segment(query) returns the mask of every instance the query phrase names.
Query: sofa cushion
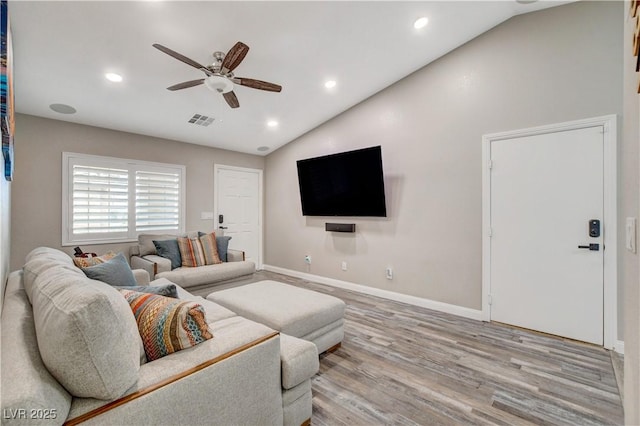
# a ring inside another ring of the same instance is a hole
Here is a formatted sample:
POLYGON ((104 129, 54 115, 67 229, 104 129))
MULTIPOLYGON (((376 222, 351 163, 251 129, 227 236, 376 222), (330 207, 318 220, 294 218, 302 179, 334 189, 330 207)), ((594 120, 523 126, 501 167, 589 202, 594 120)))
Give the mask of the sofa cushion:
POLYGON ((255 273, 255 264, 250 261, 243 261, 241 262, 231 262, 214 265, 206 265, 195 268, 185 267, 179 268, 172 271, 164 272, 156 274, 156 278, 165 278, 185 288, 205 284, 209 284, 250 274, 255 273))
POLYGON ((121 289, 119 290, 127 300, 135 316, 140 334, 142 338, 147 358, 151 361, 203 342, 213 337, 205 320, 205 310, 195 302, 177 300, 161 296, 121 289))
POLYGON ((285 389, 290 389, 296 386, 315 375, 319 369, 319 359, 316 345, 311 342, 281 333, 281 353, 282 375, 282 387, 285 389))
POLYGON ((87 277, 104 282, 113 286, 136 286, 137 284, 130 267, 123 254, 120 252, 117 256, 103 263, 81 269, 87 277))
MULTIPOLYGON (((48 268, 39 271, 31 283, 30 300, 33 307, 35 325, 41 357, 49 372, 74 396, 102 399, 112 399, 120 396, 135 383, 140 365, 140 349, 136 322, 126 301, 117 290, 100 282, 89 279, 76 268, 80 275, 60 265, 51 264, 48 268)), ((37 256, 28 261, 24 269, 33 271, 32 263, 42 261, 37 256)))
POLYGON ((217 246, 215 233, 202 235, 198 238, 202 246, 205 259, 205 264, 208 265, 218 264, 222 263, 219 257, 217 246))
POLYGON ((22 271, 15 271, 9 275, 2 309, 0 357, 1 398, 2 424, 26 423, 30 421, 36 423, 36 419, 8 419, 7 413, 18 413, 25 409, 27 414, 34 410, 48 410, 56 415, 59 423, 66 418, 70 408, 72 397, 51 374, 43 363, 39 353, 33 311, 22 285, 22 271))
POLYGON ((159 256, 169 259, 171 262, 171 269, 179 268, 182 264, 182 260, 177 240, 176 237, 172 239, 158 241, 153 239, 153 243, 159 256))

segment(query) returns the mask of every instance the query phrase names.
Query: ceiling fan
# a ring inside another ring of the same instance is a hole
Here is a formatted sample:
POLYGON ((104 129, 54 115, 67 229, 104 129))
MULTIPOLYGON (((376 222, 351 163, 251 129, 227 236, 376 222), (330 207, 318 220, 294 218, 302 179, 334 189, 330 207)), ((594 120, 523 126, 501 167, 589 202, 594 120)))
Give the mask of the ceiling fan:
POLYGON ((193 60, 160 44, 153 44, 154 47, 186 64, 205 72, 206 78, 188 81, 176 84, 167 88, 168 90, 173 91, 192 87, 203 84, 212 91, 216 91, 223 94, 223 97, 231 108, 239 108, 239 102, 233 90, 235 84, 246 87, 274 92, 281 92, 282 86, 272 83, 248 78, 236 77, 233 72, 237 66, 241 63, 249 50, 248 46, 241 42, 237 42, 229 51, 227 54, 218 51, 213 53, 214 62, 210 65, 204 66, 193 60))

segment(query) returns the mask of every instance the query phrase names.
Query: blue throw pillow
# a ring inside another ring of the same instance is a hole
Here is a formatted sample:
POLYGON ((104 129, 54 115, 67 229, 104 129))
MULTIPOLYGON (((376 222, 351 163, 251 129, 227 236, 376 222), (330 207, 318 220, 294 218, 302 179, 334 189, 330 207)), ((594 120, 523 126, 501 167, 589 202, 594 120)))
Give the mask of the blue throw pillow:
POLYGON ((181 254, 179 248, 177 239, 171 239, 167 240, 163 240, 159 241, 153 240, 153 243, 159 256, 169 259, 171 262, 171 268, 172 270, 181 266, 182 264, 182 259, 181 254))
POLYGON ((223 262, 227 262, 228 261, 227 256, 229 241, 232 237, 230 236, 216 236, 216 243, 219 257, 223 262))
POLYGON ((127 286, 125 287, 137 286, 137 283, 132 272, 130 267, 122 253, 120 253, 106 262, 88 267, 82 269, 86 276, 92 279, 101 281, 114 286, 127 286))
POLYGON ((117 286, 113 286, 117 289, 124 289, 138 292, 143 293, 154 294, 179 299, 177 289, 175 284, 166 284, 168 285, 156 286, 127 286, 123 287, 117 286))

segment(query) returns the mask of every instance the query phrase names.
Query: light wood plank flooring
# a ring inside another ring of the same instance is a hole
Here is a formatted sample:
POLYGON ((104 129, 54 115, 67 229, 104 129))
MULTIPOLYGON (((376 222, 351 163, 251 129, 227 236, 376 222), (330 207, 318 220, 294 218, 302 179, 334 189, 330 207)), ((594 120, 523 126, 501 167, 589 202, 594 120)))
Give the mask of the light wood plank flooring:
MULTIPOLYGON (((609 352, 602 348, 493 323, 485 323, 260 270, 249 280, 238 282, 233 285, 270 279, 337 296, 347 303, 345 318, 345 337, 341 349, 321 357, 320 371, 313 379, 313 410, 312 425, 371 425, 384 424, 421 425, 451 425, 455 424, 508 425, 542 424, 549 425, 623 425, 623 412, 609 352)), ((205 296, 215 288, 199 288, 194 293, 205 296)))

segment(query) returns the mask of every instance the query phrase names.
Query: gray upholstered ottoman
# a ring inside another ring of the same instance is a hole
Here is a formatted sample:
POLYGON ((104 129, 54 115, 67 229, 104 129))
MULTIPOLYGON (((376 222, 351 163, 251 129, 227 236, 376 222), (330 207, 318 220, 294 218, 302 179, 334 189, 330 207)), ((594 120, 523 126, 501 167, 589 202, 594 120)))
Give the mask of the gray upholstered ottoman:
POLYGON ((285 334, 313 342, 317 347, 319 353, 338 348, 344 336, 343 321, 346 304, 338 298, 274 281, 266 280, 208 294, 208 299, 221 305, 241 316, 266 325, 285 334))

